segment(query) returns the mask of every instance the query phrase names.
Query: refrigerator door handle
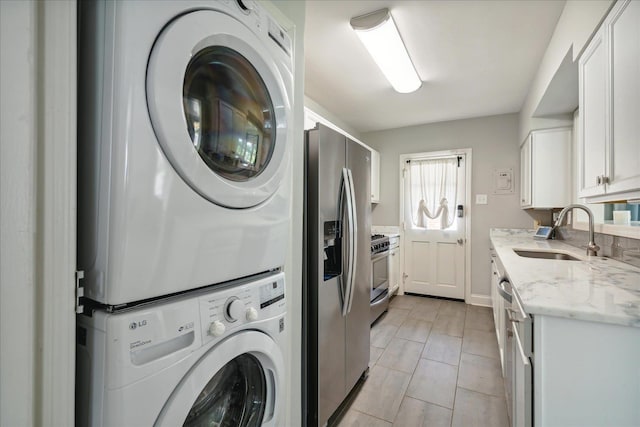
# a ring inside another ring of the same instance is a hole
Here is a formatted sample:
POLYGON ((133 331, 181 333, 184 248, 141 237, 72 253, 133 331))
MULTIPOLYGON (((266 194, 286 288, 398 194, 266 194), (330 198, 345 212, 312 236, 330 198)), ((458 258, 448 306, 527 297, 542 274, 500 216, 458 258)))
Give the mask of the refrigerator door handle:
POLYGON ((352 173, 350 169, 347 169, 347 173, 349 180, 349 189, 351 201, 351 215, 348 217, 351 219, 351 223, 349 227, 349 237, 351 253, 350 256, 350 263, 349 263, 351 271, 349 289, 349 295, 347 311, 348 314, 351 310, 354 294, 356 286, 355 283, 356 278, 357 254, 358 245, 357 244, 358 231, 357 224, 357 218, 356 203, 355 190, 352 173))
POLYGON ((345 211, 347 194, 346 182, 344 179, 344 170, 339 186, 338 207, 337 216, 339 223, 337 235, 340 239, 341 243, 341 264, 342 262, 341 273, 337 277, 339 287, 341 310, 344 316, 347 301, 347 295, 346 290, 347 284, 345 278, 345 267, 347 265, 345 245, 346 237, 345 239, 346 209, 345 211))
POLYGON ((347 244, 347 250, 345 251, 343 246, 343 253, 347 253, 347 258, 345 264, 346 268, 342 268, 343 274, 343 284, 342 288, 343 294, 342 316, 347 316, 349 305, 350 291, 352 279, 352 266, 353 260, 352 256, 353 250, 352 225, 352 208, 351 187, 347 168, 343 168, 342 172, 341 198, 344 194, 344 199, 346 207, 346 220, 343 226, 343 244, 344 246, 345 240, 347 244), (345 228, 348 233, 344 233, 345 228))

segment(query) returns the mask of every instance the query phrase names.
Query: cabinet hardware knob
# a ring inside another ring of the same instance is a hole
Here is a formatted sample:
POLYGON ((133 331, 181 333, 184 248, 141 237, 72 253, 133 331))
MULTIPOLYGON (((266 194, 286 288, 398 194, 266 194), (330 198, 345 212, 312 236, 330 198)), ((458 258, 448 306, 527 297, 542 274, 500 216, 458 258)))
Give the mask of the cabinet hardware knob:
POLYGON ((596 185, 598 186, 602 184, 602 176, 597 176, 596 179, 596 185))

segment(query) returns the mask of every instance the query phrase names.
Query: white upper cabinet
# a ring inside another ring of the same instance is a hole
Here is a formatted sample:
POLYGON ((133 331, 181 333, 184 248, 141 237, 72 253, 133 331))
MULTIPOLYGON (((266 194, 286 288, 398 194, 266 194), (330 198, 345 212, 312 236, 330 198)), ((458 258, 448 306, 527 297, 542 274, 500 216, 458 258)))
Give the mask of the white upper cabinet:
POLYGON ((571 129, 567 128, 552 129, 532 131, 521 146, 521 207, 539 209, 561 208, 571 203, 571 129))
POLYGON ((605 174, 606 126, 605 122, 606 110, 606 53, 603 28, 601 28, 595 35, 579 62, 579 103, 580 114, 579 119, 581 142, 578 148, 579 163, 580 167, 579 176, 579 197, 586 197, 598 194, 602 191, 602 178, 605 174))
POLYGON ((380 155, 378 151, 371 149, 371 203, 379 203, 380 197, 380 155))
POLYGON ((579 96, 581 137, 579 141, 579 196, 590 201, 607 201, 640 198, 640 1, 620 0, 613 8, 581 57, 579 63, 579 96))
POLYGON ((521 207, 525 208, 531 206, 531 143, 532 135, 529 134, 522 145, 521 148, 520 158, 521 162, 521 207))
POLYGON ((611 14, 611 20, 608 26, 609 50, 609 60, 611 64, 611 127, 611 147, 610 151, 612 158, 609 173, 609 180, 607 192, 616 193, 627 191, 640 190, 640 1, 624 1, 611 14))

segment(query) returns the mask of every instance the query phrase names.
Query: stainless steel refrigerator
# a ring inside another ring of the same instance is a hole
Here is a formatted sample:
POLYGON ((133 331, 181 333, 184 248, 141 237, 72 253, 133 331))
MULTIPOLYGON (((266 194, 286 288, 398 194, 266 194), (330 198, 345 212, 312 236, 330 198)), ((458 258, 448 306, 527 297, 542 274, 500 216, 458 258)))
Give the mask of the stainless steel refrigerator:
POLYGON ((320 124, 305 133, 306 162, 305 167, 305 256, 303 298, 303 424, 309 426, 324 426, 337 411, 351 391, 368 372, 370 336, 370 302, 371 286, 370 243, 371 214, 370 197, 370 150, 327 127, 320 124))

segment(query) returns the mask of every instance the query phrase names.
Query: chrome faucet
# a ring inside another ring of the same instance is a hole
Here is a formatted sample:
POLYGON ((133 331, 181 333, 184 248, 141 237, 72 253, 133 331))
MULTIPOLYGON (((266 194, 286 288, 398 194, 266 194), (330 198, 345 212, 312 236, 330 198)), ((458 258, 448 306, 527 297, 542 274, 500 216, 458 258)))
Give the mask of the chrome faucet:
POLYGON ((567 212, 571 210, 576 208, 584 210, 588 214, 589 228, 589 241, 587 247, 587 256, 597 256, 597 251, 601 248, 595 244, 594 237, 594 223, 592 211, 587 207, 583 205, 577 204, 571 204, 564 208, 560 213, 553 227, 555 231, 555 229, 560 226, 567 212))

